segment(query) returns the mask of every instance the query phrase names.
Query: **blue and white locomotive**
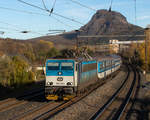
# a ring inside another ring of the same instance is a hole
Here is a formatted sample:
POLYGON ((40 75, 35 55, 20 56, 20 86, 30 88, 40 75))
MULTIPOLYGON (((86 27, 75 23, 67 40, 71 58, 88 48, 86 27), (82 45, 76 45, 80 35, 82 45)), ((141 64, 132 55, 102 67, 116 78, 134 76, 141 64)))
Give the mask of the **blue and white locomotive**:
POLYGON ((77 85, 77 70, 75 66, 77 66, 77 64, 75 60, 67 59, 50 59, 46 61, 46 81, 45 90, 46 98, 49 100, 56 100, 60 97, 65 97, 64 95, 68 95, 67 98, 68 97, 74 93, 74 90, 77 85))
POLYGON ((57 100, 59 99, 68 100, 72 98, 78 94, 83 92, 93 85, 97 84, 97 83, 103 81, 100 79, 102 79, 116 71, 116 70, 120 68, 121 62, 121 58, 117 56, 113 56, 109 57, 106 57, 102 59, 94 60, 79 60, 81 61, 74 59, 48 59, 46 62, 46 76, 45 89, 45 93, 46 99, 51 100, 57 100))

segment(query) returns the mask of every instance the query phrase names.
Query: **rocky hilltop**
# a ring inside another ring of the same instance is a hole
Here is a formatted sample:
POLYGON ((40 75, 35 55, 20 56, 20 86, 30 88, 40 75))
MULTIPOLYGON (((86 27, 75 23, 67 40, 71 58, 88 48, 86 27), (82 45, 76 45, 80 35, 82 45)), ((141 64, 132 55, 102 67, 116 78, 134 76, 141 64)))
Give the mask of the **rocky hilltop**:
MULTIPOLYGON (((144 34, 144 29, 141 27, 131 24, 127 21, 126 17, 121 14, 121 13, 114 11, 102 10, 98 10, 93 16, 89 22, 85 25, 81 27, 79 31, 82 31, 80 32, 73 32, 75 31, 68 32, 64 34, 53 36, 55 37, 50 36, 46 36, 38 38, 31 39, 34 40, 40 40, 38 39, 48 40, 53 42, 57 44, 57 43, 61 44, 65 44, 69 42, 74 43, 75 43, 76 37, 77 34, 82 35, 133 35, 133 37, 122 37, 112 38, 108 37, 100 38, 90 38, 89 40, 91 44, 97 42, 108 42, 108 40, 112 39, 125 40, 123 41, 130 40, 142 40, 145 38, 139 37, 135 37, 134 35, 144 34), (53 40, 54 39, 56 40, 53 40)), ((86 39, 88 38, 84 39, 82 40, 88 40, 86 39)))
MULTIPOLYGON (((118 12, 105 10, 98 10, 96 13, 88 23, 79 29, 83 32, 80 33, 83 35, 131 35, 144 34, 144 29, 138 26, 128 23, 128 22, 125 16, 118 12)), ((117 38, 115 39, 124 40, 131 40, 144 39, 142 38, 138 38, 134 36, 129 38, 130 37, 117 38)), ((111 38, 109 38, 102 38, 98 40, 107 40, 111 38)))

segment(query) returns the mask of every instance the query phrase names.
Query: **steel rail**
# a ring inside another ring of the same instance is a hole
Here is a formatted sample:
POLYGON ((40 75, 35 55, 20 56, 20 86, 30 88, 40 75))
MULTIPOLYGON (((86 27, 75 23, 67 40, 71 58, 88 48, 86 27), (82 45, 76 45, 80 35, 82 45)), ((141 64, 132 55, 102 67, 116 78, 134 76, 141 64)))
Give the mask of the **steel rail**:
POLYGON ((42 91, 38 91, 40 92, 35 92, 27 96, 27 94, 24 98, 23 96, 18 99, 23 99, 23 100, 19 100, 16 98, 17 99, 12 98, 14 99, 6 99, 6 101, 2 102, 4 104, 1 104, 5 106, 0 106, 0 112, 3 112, 18 106, 28 103, 29 102, 24 100, 30 100, 31 100, 36 97, 41 95, 45 93, 42 91), (9 104, 10 103, 12 104, 9 104))
POLYGON ((8 98, 0 101, 0 112, 1 112, 13 107, 13 106, 17 106, 21 104, 26 103, 26 101, 17 101, 20 100, 25 99, 23 100, 27 99, 28 100, 36 96, 38 96, 39 92, 41 95, 41 91, 45 90, 44 89, 43 86, 42 88, 38 89, 40 90, 34 89, 32 91, 24 93, 24 95, 16 96, 16 98, 8 98), (12 104, 9 104, 10 103, 12 104), (7 105, 8 104, 10 105, 7 105))
POLYGON ((128 66, 127 65, 128 72, 126 77, 124 81, 121 85, 112 96, 99 110, 95 113, 94 112, 94 116, 93 114, 89 119, 90 120, 97 120, 104 112, 109 106, 111 103, 112 105, 112 103, 119 93, 124 85, 127 81, 129 77, 130 73, 130 70, 128 66))
POLYGON ((76 97, 65 103, 56 108, 57 109, 50 110, 42 114, 35 118, 33 118, 37 120, 50 119, 55 115, 59 113, 70 106, 76 103, 81 100, 87 96, 99 87, 104 83, 100 83, 93 88, 84 94, 80 96, 76 97))
POLYGON ((42 104, 37 107, 25 112, 24 113, 17 116, 12 119, 15 120, 23 120, 28 119, 26 120, 30 119, 34 119, 34 117, 38 115, 44 113, 42 112, 46 110, 44 109, 48 110, 47 109, 51 108, 52 110, 55 109, 61 105, 65 103, 59 103, 52 101, 50 101, 50 102, 42 104), (57 105, 54 105, 55 104, 57 105), (55 106, 52 106, 53 105, 55 106))
POLYGON ((34 119, 38 120, 49 119, 53 117, 55 115, 59 113, 70 106, 76 103, 84 98, 92 92, 90 90, 90 93, 86 94, 84 94, 84 95, 80 97, 76 97, 69 101, 65 103, 60 106, 55 108, 56 109, 50 110, 35 118, 34 119))
POLYGON ((140 86, 141 82, 141 77, 140 68, 137 68, 138 78, 138 83, 136 91, 134 97, 132 104, 128 111, 126 116, 125 117, 126 120, 130 119, 132 112, 133 108, 134 108, 136 103, 135 103, 138 95, 139 95, 140 86))
POLYGON ((134 87, 136 82, 136 71, 134 68, 133 72, 134 70, 134 78, 132 82, 131 86, 125 98, 125 99, 120 106, 116 113, 112 119, 113 120, 120 120, 121 117, 125 109, 128 104, 130 99, 133 92, 134 87))
POLYGON ((55 115, 59 113, 70 106, 76 103, 81 100, 87 96, 95 90, 102 85, 102 84, 103 83, 99 84, 95 86, 94 85, 94 89, 93 87, 92 89, 88 91, 84 94, 80 96, 78 96, 72 99, 67 102, 64 103, 60 105, 54 109, 51 109, 40 115, 34 118, 34 119, 38 120, 49 119, 53 117, 55 115))

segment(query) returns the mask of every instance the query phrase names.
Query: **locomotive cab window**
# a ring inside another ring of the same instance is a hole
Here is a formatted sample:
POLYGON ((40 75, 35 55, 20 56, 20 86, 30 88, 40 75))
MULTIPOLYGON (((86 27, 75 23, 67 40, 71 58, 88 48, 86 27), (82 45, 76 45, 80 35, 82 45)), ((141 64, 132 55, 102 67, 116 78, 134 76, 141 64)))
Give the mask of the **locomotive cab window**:
POLYGON ((61 70, 73 70, 73 63, 65 62, 67 63, 64 62, 62 63, 61 64, 61 70))
POLYGON ((59 70, 59 63, 48 63, 47 68, 49 70, 59 70))
POLYGON ((102 64, 104 63, 100 64, 100 69, 103 69, 104 68, 104 64, 102 64))

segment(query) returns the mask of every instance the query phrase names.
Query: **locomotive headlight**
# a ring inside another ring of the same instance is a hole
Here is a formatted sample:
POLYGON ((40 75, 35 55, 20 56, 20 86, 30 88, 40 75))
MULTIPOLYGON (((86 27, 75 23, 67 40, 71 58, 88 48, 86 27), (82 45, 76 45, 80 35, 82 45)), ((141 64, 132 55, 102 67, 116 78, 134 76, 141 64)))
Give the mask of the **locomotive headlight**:
POLYGON ((68 87, 69 85, 73 85, 72 84, 71 82, 67 82, 68 87))
POLYGON ((50 82, 47 82, 47 85, 50 85, 50 82))
POLYGON ((53 85, 53 82, 47 82, 47 85, 53 85))
POLYGON ((62 73, 63 72, 58 72, 58 75, 61 75, 62 73))

